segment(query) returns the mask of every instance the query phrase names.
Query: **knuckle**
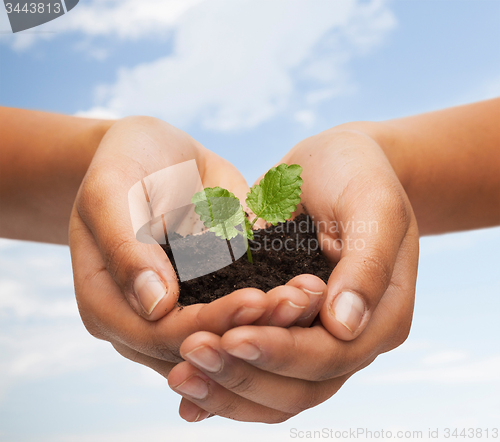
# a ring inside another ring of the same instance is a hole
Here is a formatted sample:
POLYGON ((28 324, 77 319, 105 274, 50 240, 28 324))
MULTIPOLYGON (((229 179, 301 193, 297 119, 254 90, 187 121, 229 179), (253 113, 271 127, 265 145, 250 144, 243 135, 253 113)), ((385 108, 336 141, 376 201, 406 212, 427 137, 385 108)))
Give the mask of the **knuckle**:
MULTIPOLYGON (((375 287, 377 287, 384 291, 389 286, 392 275, 392 267, 388 259, 382 251, 373 248, 364 255, 362 260, 359 265, 361 274, 366 277, 374 280, 376 283, 375 287)), ((370 297, 365 297, 365 302, 370 303, 370 297)), ((373 306, 367 305, 368 309, 373 306)))
POLYGON ((255 389, 255 378, 251 375, 246 376, 241 376, 235 377, 224 382, 225 388, 237 394, 253 392, 255 389))
POLYGON ((102 327, 99 326, 96 321, 92 320, 89 319, 88 316, 80 313, 81 318, 84 325, 86 329, 89 333, 91 335, 95 338, 102 340, 106 340, 106 335, 102 327))
POLYGON ((103 340, 107 340, 106 338, 107 334, 104 327, 99 321, 97 317, 93 314, 91 306, 85 301, 85 297, 82 295, 82 291, 75 290, 78 308, 81 319, 85 327, 89 334, 98 339, 103 340))
POLYGON ((91 215, 95 212, 96 206, 102 201, 103 193, 106 193, 108 174, 103 174, 91 169, 85 177, 81 186, 76 202, 76 207, 80 215, 84 220, 88 220, 91 215))
POLYGON ((394 217, 397 221, 397 225, 402 226, 406 232, 410 224, 411 220, 411 209, 407 200, 405 196, 401 191, 397 191, 396 196, 396 204, 393 205, 392 212, 394 217))
POLYGON ((301 350, 297 337, 293 334, 289 334, 286 344, 281 347, 281 349, 277 349, 265 366, 269 367, 265 370, 276 373, 286 375, 290 372, 290 367, 294 367, 297 357, 302 354, 302 348, 301 350))
POLYGON ((137 363, 141 363, 143 355, 138 351, 125 346, 122 344, 112 343, 112 345, 117 352, 122 356, 132 361, 137 363))
POLYGON ((113 245, 109 252, 106 254, 105 263, 111 276, 115 279, 117 278, 119 272, 123 272, 128 273, 126 269, 126 263, 130 261, 133 254, 135 245, 130 238, 126 238, 113 245))
POLYGON ((155 345, 144 345, 144 352, 150 356, 164 361, 177 363, 183 361, 183 359, 165 343, 158 343, 155 345))
POLYGON ((382 185, 372 190, 372 195, 376 197, 378 203, 384 203, 383 207, 390 209, 391 213, 399 207, 403 207, 405 206, 401 191, 399 182, 395 181, 391 178, 385 178, 385 180, 381 183, 382 185))
POLYGON ((314 376, 313 376, 308 380, 312 381, 318 381, 318 382, 330 379, 337 376, 339 373, 339 367, 345 367, 348 362, 346 356, 339 352, 340 353, 335 354, 335 357, 325 358, 322 362, 318 364, 312 372, 314 376))
POLYGON ((311 372, 311 377, 307 380, 314 381, 321 381, 329 378, 335 374, 335 365, 331 360, 326 360, 321 363, 316 365, 314 369, 311 372))
POLYGON ((295 414, 297 414, 315 406, 322 402, 319 397, 318 391, 315 387, 315 383, 309 382, 305 384, 298 399, 294 403, 291 411, 295 414))
POLYGON ((392 180, 388 182, 372 191, 371 196, 376 203, 377 207, 377 216, 389 222, 394 230, 401 234, 408 229, 411 221, 411 212, 412 210, 406 195, 399 182, 395 182, 392 180))
POLYGON ((216 405, 212 410, 212 414, 213 413, 217 415, 233 419, 235 418, 235 412, 238 408, 238 403, 237 405, 236 401, 230 400, 228 400, 216 405))
POLYGON ((409 335, 410 331, 410 328, 411 324, 407 323, 409 324, 404 324, 400 326, 394 335, 390 343, 390 350, 394 349, 398 347, 404 343, 407 339, 409 335))
POLYGON ((408 337, 410 333, 413 313, 413 303, 410 303, 403 308, 399 308, 397 312, 395 313, 396 317, 396 321, 394 329, 389 338, 388 341, 389 350, 396 348, 404 343, 408 337))
POLYGON ((276 424, 283 423, 288 420, 296 414, 282 413, 277 413, 270 419, 269 419, 268 423, 276 424))
POLYGON ((170 339, 166 339, 165 334, 161 332, 161 328, 159 322, 154 322, 150 324, 152 331, 151 339, 143 340, 144 352, 145 353, 157 359, 165 361, 177 363, 183 361, 182 357, 180 355, 180 344, 174 340, 170 339))
POLYGON ((267 364, 268 368, 269 371, 281 374, 285 374, 288 373, 291 364, 290 363, 289 356, 285 355, 285 356, 280 358, 280 357, 274 359, 267 364))

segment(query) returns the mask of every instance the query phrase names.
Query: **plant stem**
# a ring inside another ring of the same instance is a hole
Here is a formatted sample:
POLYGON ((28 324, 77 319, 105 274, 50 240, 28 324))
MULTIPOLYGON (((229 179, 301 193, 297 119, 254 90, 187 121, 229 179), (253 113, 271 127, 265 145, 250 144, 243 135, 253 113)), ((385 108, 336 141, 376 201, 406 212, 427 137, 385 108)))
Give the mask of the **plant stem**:
POLYGON ((260 218, 256 216, 252 222, 251 223, 250 227, 253 227, 256 222, 256 221, 260 218))
POLYGON ((237 232, 242 235, 246 244, 246 248, 247 258, 249 262, 249 263, 253 264, 253 258, 251 252, 248 238, 245 232, 244 231, 242 232, 237 232))
POLYGON ((232 249, 230 241, 226 239, 226 241, 230 254, 233 264, 235 261, 234 254, 232 249))
POLYGON ((253 259, 250 249, 249 243, 247 241, 247 258, 250 263, 253 264, 253 259))

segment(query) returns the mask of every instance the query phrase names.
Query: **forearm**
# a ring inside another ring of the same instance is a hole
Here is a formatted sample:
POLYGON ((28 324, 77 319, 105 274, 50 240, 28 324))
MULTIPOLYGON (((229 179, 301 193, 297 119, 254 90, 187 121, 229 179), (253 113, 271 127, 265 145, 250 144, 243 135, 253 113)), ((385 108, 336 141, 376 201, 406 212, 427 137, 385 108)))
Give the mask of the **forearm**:
POLYGON ((500 98, 477 103, 380 123, 352 123, 343 126, 362 131, 372 137, 383 149, 401 181, 411 201, 418 223, 421 235, 432 234, 500 225, 500 98))
POLYGON ((0 236, 8 238, 67 244, 68 226, 71 209, 79 187, 94 153, 102 138, 113 122, 80 118, 48 113, 11 108, 0 108, 0 205, 1 209, 0 228, 0 236))

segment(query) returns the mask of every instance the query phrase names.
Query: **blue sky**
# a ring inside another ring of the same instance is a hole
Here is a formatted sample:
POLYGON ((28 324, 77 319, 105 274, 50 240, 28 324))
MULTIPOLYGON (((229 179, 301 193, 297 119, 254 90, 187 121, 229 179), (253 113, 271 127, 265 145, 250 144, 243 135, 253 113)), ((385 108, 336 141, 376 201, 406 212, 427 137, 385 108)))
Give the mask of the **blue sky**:
MULTIPOLYGON (((340 123, 356 120, 383 120, 500 95, 500 1, 377 1, 313 2, 289 1, 141 0, 81 1, 72 12, 29 33, 9 34, 4 7, 0 6, 0 105, 92 116, 119 116, 145 114, 163 118, 190 133, 206 146, 232 161, 251 182, 301 139, 340 123)), ((117 441, 212 440, 290 439, 290 429, 353 428, 426 430, 430 427, 498 426, 500 402, 499 296, 500 228, 423 239, 414 322, 409 340, 399 349, 377 359, 375 363, 351 379, 333 399, 278 426, 239 424, 215 418, 198 425, 188 425, 177 416, 178 399, 159 376, 116 355, 110 345, 93 339, 81 325, 73 295, 69 250, 65 247, 1 240, 0 250, 0 441, 117 441)))

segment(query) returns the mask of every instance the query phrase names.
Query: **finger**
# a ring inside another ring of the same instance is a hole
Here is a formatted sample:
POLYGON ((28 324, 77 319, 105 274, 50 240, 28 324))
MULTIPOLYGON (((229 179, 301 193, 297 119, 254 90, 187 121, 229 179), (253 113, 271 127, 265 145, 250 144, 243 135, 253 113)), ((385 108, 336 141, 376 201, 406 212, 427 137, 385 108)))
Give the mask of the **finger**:
POLYGON ((379 347, 370 336, 370 342, 365 342, 363 336, 356 340, 356 344, 340 340, 334 337, 321 325, 315 325, 309 328, 295 327, 288 328, 244 326, 230 330, 221 337, 221 346, 226 352, 247 362, 263 370, 280 375, 313 381, 317 381, 341 376, 348 373, 358 367, 379 347))
POLYGON ((327 292, 327 286, 321 279, 313 275, 304 274, 295 277, 289 281, 286 285, 295 287, 301 289, 309 298, 309 305, 302 315, 295 321, 294 325, 303 327, 307 327, 311 325, 319 312, 321 308, 327 292))
POLYGON ((164 377, 167 378, 171 370, 176 364, 171 362, 164 361, 144 354, 137 351, 125 345, 115 341, 112 345, 119 354, 128 359, 132 361, 148 367, 152 369, 164 377))
POLYGON ((269 325, 281 327, 287 327, 292 325, 299 317, 303 316, 309 305, 309 296, 302 290, 292 285, 282 285, 270 290, 266 295, 268 303, 266 311, 253 323, 257 325, 269 325))
POLYGON ((258 319, 267 311, 269 304, 269 298, 263 291, 252 288, 241 289, 207 304, 202 305, 197 317, 197 321, 200 330, 206 330, 219 335, 236 326, 251 324, 258 319))
POLYGON ((302 275, 293 279, 284 286, 277 287, 265 293, 258 289, 250 288, 235 291, 231 294, 203 306, 198 315, 198 323, 201 329, 220 335, 233 327, 252 324, 269 325, 287 327, 292 325, 301 319, 302 323, 309 325, 313 319, 313 314, 319 310, 318 298, 321 299, 326 287, 323 281, 312 275, 302 275), (304 287, 311 287, 311 291, 304 287), (311 309, 311 302, 315 303, 311 309))
POLYGON ((181 400, 179 408, 179 413, 180 417, 189 422, 198 422, 203 420, 214 415, 204 410, 197 405, 183 397, 181 400))
POLYGON ((283 422, 292 416, 291 415, 258 404, 244 398, 222 387, 188 362, 182 362, 174 367, 170 373, 168 380, 170 388, 208 413, 240 421, 255 422, 274 423, 283 422))
MULTIPOLYGON (((244 398, 264 406, 290 414, 296 414, 306 409, 319 404, 336 392, 347 378, 342 377, 322 382, 313 382, 305 380, 281 376, 259 369, 245 362, 226 353, 220 346, 220 337, 206 332, 199 332, 188 337, 183 343, 180 350, 184 359, 202 371, 219 385, 244 398)), ((220 399, 210 397, 211 406, 206 399, 203 406, 206 410, 214 409, 214 404, 220 399)))

